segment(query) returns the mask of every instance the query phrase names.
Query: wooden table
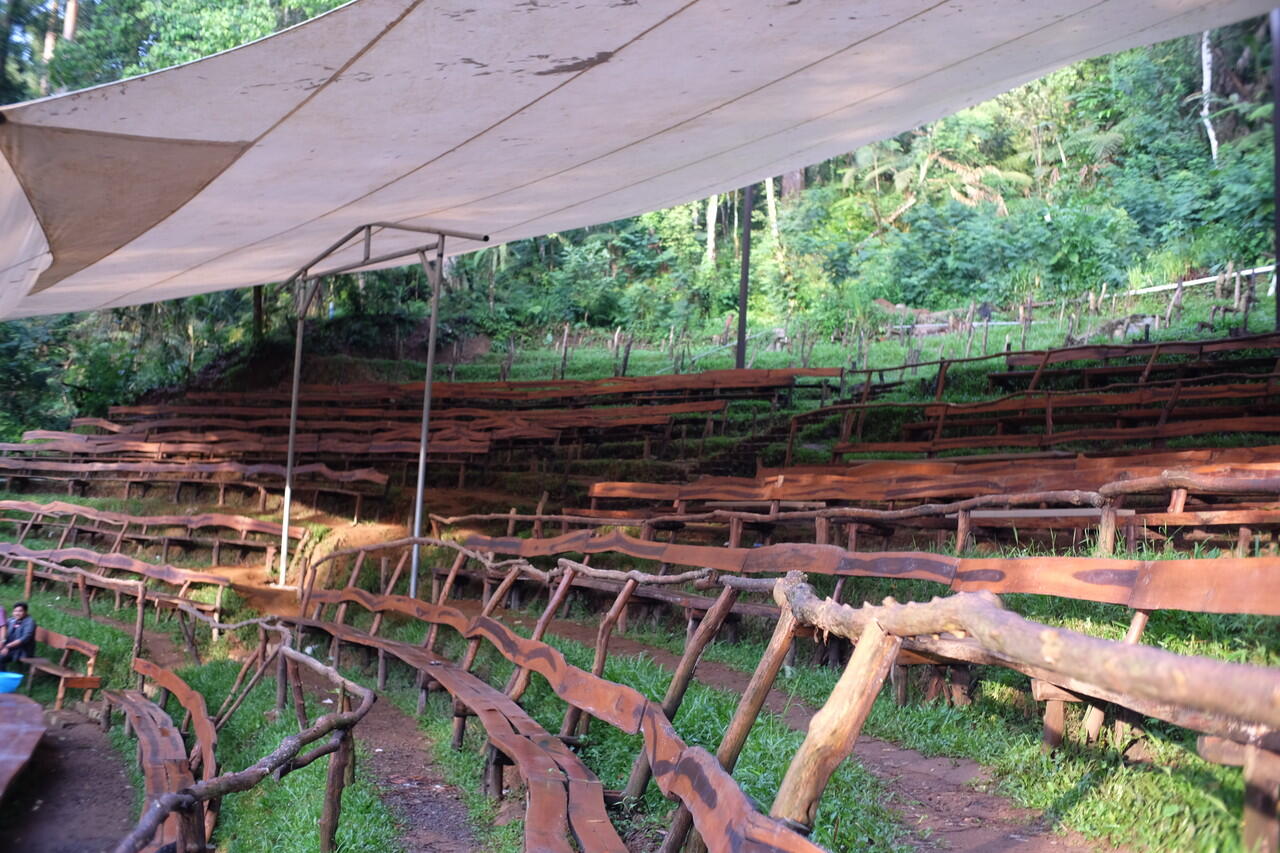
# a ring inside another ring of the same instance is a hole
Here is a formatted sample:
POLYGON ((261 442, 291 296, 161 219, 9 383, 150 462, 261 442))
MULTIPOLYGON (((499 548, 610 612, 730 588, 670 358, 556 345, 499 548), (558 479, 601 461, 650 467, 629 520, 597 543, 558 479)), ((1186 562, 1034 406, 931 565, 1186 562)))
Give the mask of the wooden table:
POLYGON ((41 705, 30 698, 16 694, 0 694, 0 799, 2 799, 10 784, 31 758, 46 728, 41 705))

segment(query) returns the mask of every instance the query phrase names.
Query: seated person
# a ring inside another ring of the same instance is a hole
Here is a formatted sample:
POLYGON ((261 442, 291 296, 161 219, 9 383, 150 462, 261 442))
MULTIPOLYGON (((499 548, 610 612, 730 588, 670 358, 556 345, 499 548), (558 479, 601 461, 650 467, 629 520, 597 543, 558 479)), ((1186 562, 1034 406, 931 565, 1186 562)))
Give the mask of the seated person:
POLYGON ((35 636, 36 626, 34 620, 28 613, 28 606, 26 602, 18 602, 13 607, 13 615, 4 625, 4 640, 0 647, 0 667, 7 670, 11 664, 17 664, 22 658, 35 656, 35 636))

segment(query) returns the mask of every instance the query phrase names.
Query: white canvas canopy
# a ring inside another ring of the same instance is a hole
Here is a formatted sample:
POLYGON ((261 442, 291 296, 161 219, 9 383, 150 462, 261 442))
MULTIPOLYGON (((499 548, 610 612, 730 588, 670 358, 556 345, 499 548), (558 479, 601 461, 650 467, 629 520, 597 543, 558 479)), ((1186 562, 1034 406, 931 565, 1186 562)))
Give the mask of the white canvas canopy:
MULTIPOLYGON (((487 234, 499 242, 614 220, 741 186, 918 126, 1077 60, 1193 32, 1262 13, 1272 4, 1257 0, 515 0, 357 0, 318 18, 234 51, 134 79, 5 108, 0 133, 0 318, 128 305, 285 279, 344 232, 377 220, 487 234)), ((421 233, 378 234, 382 252, 421 243, 421 233)), ((450 254, 475 249, 476 242, 451 240, 450 254)), ((359 246, 329 260, 336 264, 358 258, 359 246)))

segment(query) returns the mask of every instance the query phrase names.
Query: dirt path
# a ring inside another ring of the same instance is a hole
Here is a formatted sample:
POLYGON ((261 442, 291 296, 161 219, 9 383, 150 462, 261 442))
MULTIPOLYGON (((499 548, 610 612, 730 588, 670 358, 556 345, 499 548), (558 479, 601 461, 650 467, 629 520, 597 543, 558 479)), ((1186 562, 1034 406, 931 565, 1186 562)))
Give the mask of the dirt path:
POLYGON ((471 853, 480 849, 474 841, 466 807, 458 790, 445 784, 430 754, 431 746, 418 728, 415 720, 388 701, 375 702, 369 714, 356 728, 356 736, 369 755, 369 764, 378 780, 382 799, 402 823, 403 831, 400 839, 407 853, 471 853))
MULTIPOLYGON (((1017 807, 1004 797, 978 790, 990 777, 989 771, 971 760, 927 756, 883 740, 862 736, 856 743, 854 754, 868 771, 880 779, 890 791, 890 805, 903 815, 903 824, 913 832, 911 842, 917 849, 931 851, 1019 853, 1077 853, 1112 848, 1093 845, 1075 833, 1057 834, 1037 811, 1017 807)), ((729 692, 742 694, 751 675, 713 661, 701 661, 697 671, 697 682, 729 692)), ((815 710, 776 688, 770 692, 765 706, 797 730, 806 731, 815 710)), ((616 636, 610 642, 610 653, 625 655, 646 655, 669 670, 676 668, 678 655, 616 636)), ((594 647, 595 627, 556 619, 549 631, 594 647)), ((512 620, 532 624, 532 617, 512 620)))
POLYGON ((75 712, 65 711, 53 713, 53 721, 0 813, 0 835, 4 849, 26 853, 98 853, 111 850, 133 826, 137 816, 133 790, 126 772, 125 762, 96 723, 75 712))

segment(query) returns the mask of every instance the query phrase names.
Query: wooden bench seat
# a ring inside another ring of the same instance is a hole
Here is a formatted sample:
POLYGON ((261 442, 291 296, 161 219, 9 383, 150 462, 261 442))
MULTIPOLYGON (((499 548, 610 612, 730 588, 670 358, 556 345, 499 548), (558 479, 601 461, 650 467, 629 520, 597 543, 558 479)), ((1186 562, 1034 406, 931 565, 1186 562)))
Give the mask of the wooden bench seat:
MULTIPOLYGON (((603 786, 589 768, 558 739, 551 735, 512 699, 467 670, 419 646, 384 639, 340 623, 297 617, 290 620, 297 626, 327 632, 337 642, 351 643, 392 655, 437 683, 482 722, 492 747, 514 765, 528 788, 525 832, 526 850, 573 851, 566 838, 570 831, 582 851, 623 851, 627 849, 613 828, 605 809, 603 786)), ((485 781, 486 792, 496 797, 502 796, 501 763, 491 759, 485 781)))
POLYGON ((0 801, 18 775, 30 760, 46 729, 41 707, 31 699, 15 694, 0 694, 0 801))
MULTIPOLYGON (((140 677, 140 684, 150 680, 160 689, 155 702, 140 690, 104 691, 103 729, 110 728, 112 708, 120 710, 126 719, 126 731, 136 736, 138 744, 138 764, 143 773, 146 797, 144 812, 155 797, 187 788, 195 783, 197 770, 202 780, 210 780, 217 775, 215 752, 217 733, 202 696, 172 672, 144 659, 134 658, 132 668, 140 677), (190 721, 195 737, 195 745, 189 750, 181 729, 175 726, 166 709, 170 696, 176 698, 190 721)), ((186 815, 173 811, 144 850, 153 853, 170 844, 176 844, 179 850, 191 845, 204 847, 214 828, 220 800, 213 799, 186 815)))
POLYGON ((27 689, 29 693, 37 673, 43 673, 55 677, 59 680, 54 709, 61 709, 67 689, 85 689, 84 700, 89 701, 93 690, 101 686, 101 679, 93 674, 99 647, 86 641, 37 626, 35 636, 36 643, 62 652, 58 662, 54 663, 46 658, 33 656, 21 658, 21 662, 29 667, 27 689), (78 653, 87 659, 83 672, 68 667, 71 652, 78 653))
MULTIPOLYGON (((147 803, 160 794, 177 791, 194 784, 194 778, 187 760, 187 751, 181 733, 166 712, 139 691, 109 691, 102 694, 108 705, 122 710, 127 721, 127 730, 136 736, 138 743, 138 762, 143 774, 147 803)), ((165 822, 146 850, 153 851, 178 840, 178 822, 172 814, 165 822)))

